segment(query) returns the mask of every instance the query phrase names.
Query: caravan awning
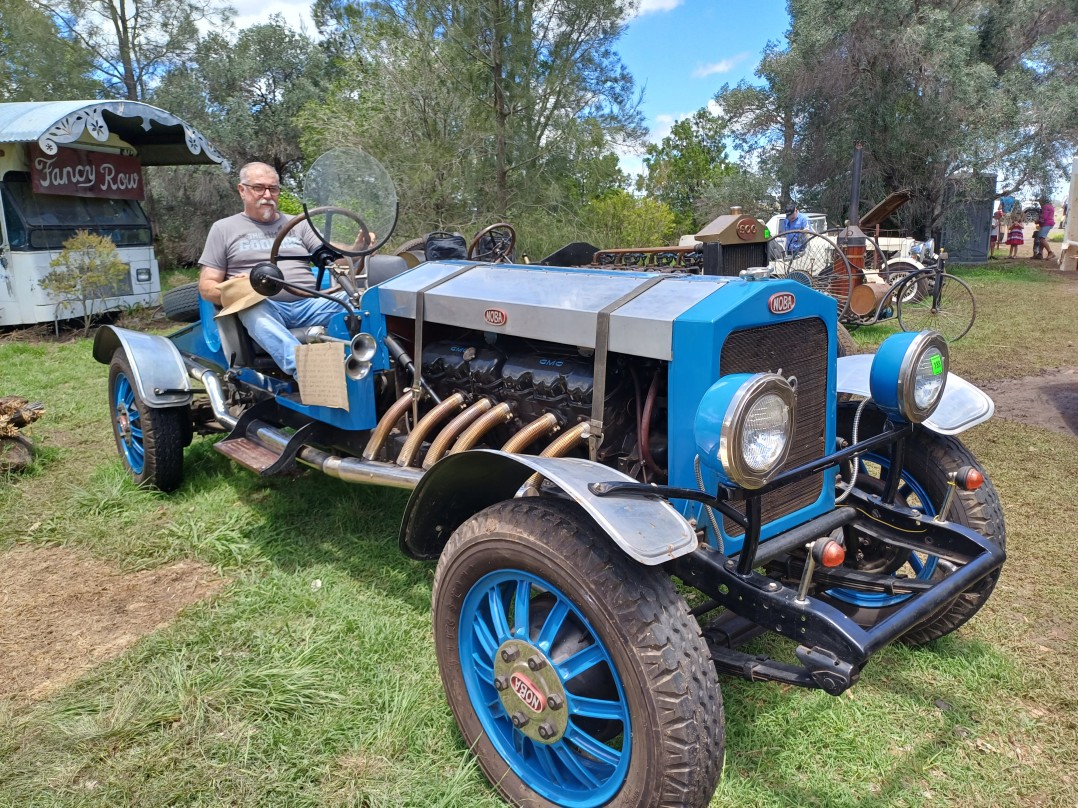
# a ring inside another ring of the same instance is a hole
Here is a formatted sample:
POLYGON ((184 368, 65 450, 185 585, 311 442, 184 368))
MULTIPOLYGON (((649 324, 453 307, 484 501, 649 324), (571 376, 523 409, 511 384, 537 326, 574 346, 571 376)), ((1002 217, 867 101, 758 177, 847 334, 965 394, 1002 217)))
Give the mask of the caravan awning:
POLYGON ((79 141, 83 143, 106 142, 112 133, 138 150, 138 156, 143 166, 218 164, 226 171, 230 168, 229 163, 204 136, 183 120, 159 108, 138 102, 78 100, 68 101, 0 103, 0 143, 36 142, 46 154, 55 154, 59 146, 79 141))

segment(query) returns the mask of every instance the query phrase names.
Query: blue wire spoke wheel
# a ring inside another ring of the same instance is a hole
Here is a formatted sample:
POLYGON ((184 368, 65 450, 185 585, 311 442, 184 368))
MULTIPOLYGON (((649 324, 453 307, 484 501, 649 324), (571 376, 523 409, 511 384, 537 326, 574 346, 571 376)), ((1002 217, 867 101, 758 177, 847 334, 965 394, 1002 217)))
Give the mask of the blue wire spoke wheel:
POLYGON ((634 563, 569 502, 527 497, 493 505, 458 527, 441 555, 434 582, 434 635, 443 687, 465 741, 492 783, 511 804, 551 804, 568 808, 655 805, 707 806, 721 769, 723 746, 723 710, 717 676, 699 628, 669 578, 660 570, 634 563))
MULTIPOLYGON (((957 490, 946 519, 972 529, 1005 548, 1005 526, 998 494, 987 473, 968 449, 956 437, 939 435, 919 426, 907 440, 904 465, 896 501, 933 518, 946 498, 949 474, 969 465, 984 474, 984 485, 973 491, 957 490)), ((940 580, 956 569, 954 565, 929 553, 899 548, 851 531, 847 535, 846 566, 865 572, 881 575, 898 575, 922 581, 940 580)), ((900 640, 905 644, 919 646, 952 632, 975 615, 991 595, 999 575, 998 570, 963 592, 949 604, 908 631, 900 640)), ((817 597, 832 604, 863 626, 871 627, 883 621, 915 595, 892 595, 850 587, 838 587, 819 593, 817 597)), ((869 453, 861 458, 856 485, 864 491, 881 495, 889 468, 889 457, 883 453, 869 453)), ((881 412, 870 406, 864 411, 858 432, 859 441, 880 434, 886 426, 886 419, 881 412)), ((840 404, 838 416, 838 434, 848 440, 852 438, 852 423, 858 402, 840 404)))
POLYGON ((136 402, 135 393, 127 376, 122 372, 117 374, 114 392, 113 423, 120 452, 126 464, 134 474, 138 475, 143 472, 145 465, 145 449, 139 411, 136 402))
MULTIPOLYGON (((872 572, 901 575, 918 581, 930 581, 936 573, 940 558, 924 553, 917 553, 881 543, 869 543, 857 548, 856 552, 860 553, 859 569, 872 572)), ((835 588, 827 591, 830 596, 860 607, 876 609, 897 605, 908 600, 912 595, 890 595, 847 588, 835 588)), ((898 491, 897 501, 907 507, 916 509, 929 517, 934 517, 937 512, 923 486, 904 469, 898 491)), ((868 478, 880 483, 866 486, 875 493, 883 489, 882 478, 886 477, 889 467, 888 458, 873 454, 866 454, 859 461, 858 481, 862 483, 868 478)))
POLYGON ((501 755, 543 797, 558 804, 588 808, 605 804, 622 785, 630 759, 631 724, 623 687, 607 648, 571 600, 541 577, 519 570, 502 570, 485 575, 468 591, 461 614, 462 625, 471 628, 459 636, 459 654, 466 663, 464 677, 469 695, 485 731, 501 755))
POLYGON ((190 414, 188 406, 150 407, 140 396, 129 359, 121 348, 116 351, 110 364, 109 381, 109 402, 113 433, 120 458, 131 477, 137 484, 156 488, 163 491, 172 491, 180 485, 183 475, 183 450, 190 437, 190 414))

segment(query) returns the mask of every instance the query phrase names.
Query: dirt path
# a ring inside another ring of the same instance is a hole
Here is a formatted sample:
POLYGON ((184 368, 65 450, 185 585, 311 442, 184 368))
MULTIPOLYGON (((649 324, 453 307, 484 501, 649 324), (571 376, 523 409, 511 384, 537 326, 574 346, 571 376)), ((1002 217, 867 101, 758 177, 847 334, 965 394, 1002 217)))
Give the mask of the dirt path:
POLYGON ((992 398, 996 406, 995 416, 1068 434, 1078 436, 1078 367, 1070 367, 1045 372, 1041 375, 989 383, 981 386, 992 398))
POLYGON ((208 566, 190 560, 151 570, 124 575, 86 554, 70 548, 20 546, 0 555, 0 684, 0 699, 37 700, 68 684, 98 664, 118 656, 141 637, 170 623, 182 608, 216 593, 226 582, 208 566))

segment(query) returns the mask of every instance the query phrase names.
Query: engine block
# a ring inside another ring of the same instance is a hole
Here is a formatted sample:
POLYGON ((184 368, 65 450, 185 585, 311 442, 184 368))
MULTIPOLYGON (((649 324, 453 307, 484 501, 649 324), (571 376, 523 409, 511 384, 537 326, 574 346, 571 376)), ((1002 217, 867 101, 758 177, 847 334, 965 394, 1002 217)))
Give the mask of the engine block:
MULTIPOLYGON (((503 443, 519 430, 547 413, 554 413, 561 431, 590 419, 595 383, 592 357, 566 347, 505 338, 491 345, 478 335, 471 339, 441 341, 426 345, 423 356, 423 375, 442 400, 455 393, 462 393, 469 402, 486 397, 496 403, 507 402, 512 408, 512 420, 491 433, 486 442, 493 446, 503 443)), ((604 410, 604 435, 599 454, 604 461, 621 458, 620 467, 629 469, 639 458, 636 412, 643 411, 644 402, 636 398, 642 394, 634 383, 634 370, 638 379, 641 371, 654 375, 657 363, 650 362, 651 368, 629 370, 630 359, 617 355, 609 365, 604 410)), ((655 422, 665 424, 665 413, 653 407, 655 422)), ((660 434, 652 438, 661 447, 666 441, 660 434)))

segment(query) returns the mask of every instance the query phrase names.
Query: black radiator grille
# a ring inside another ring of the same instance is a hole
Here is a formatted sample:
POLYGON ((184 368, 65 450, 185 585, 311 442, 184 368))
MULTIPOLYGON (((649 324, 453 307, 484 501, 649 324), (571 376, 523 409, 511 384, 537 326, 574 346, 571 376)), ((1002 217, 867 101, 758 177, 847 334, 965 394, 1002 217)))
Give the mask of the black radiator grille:
POLYGON ((736 277, 740 271, 753 267, 763 267, 768 265, 767 256, 767 242, 762 242, 721 245, 721 257, 718 262, 722 264, 717 273, 709 272, 705 270, 705 274, 718 274, 730 277, 736 277))
MULTIPOLYGON (((721 351, 720 374, 776 372, 787 378, 794 376, 797 380, 797 395, 792 446, 784 470, 804 464, 825 454, 827 369, 827 330, 822 320, 813 317, 734 332, 726 340, 721 351)), ((762 503, 763 520, 765 524, 811 504, 819 497, 823 480, 822 472, 764 495, 762 503)), ((728 518, 724 518, 724 529, 729 536, 740 536, 744 531, 728 518)))

